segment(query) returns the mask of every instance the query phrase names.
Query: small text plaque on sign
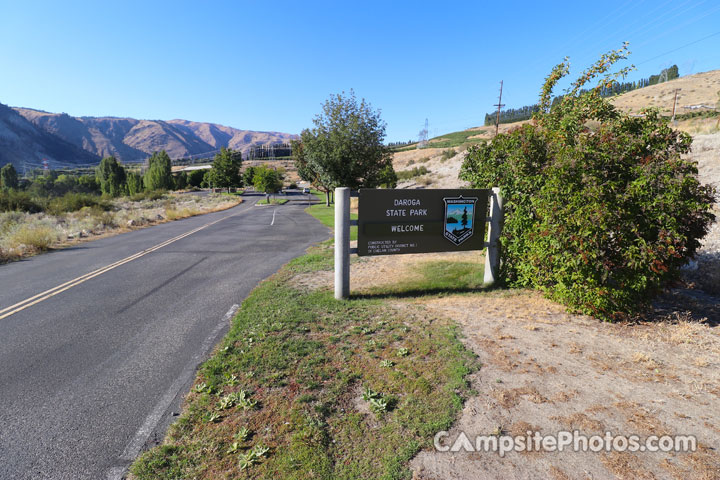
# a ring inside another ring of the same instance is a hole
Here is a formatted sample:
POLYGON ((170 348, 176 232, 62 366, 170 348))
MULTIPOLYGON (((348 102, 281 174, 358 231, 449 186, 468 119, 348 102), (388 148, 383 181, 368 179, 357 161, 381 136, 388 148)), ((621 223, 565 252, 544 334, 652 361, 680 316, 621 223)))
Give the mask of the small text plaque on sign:
POLYGON ((360 189, 359 194, 358 233, 358 256, 477 250, 485 248, 485 227, 490 190, 480 189, 440 189, 418 190, 392 189, 360 189))

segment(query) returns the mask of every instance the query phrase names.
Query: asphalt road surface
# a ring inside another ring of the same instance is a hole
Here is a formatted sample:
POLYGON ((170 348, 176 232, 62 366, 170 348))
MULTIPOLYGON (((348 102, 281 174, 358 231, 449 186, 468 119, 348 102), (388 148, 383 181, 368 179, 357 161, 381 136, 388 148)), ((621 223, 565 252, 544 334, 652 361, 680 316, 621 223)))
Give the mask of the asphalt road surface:
POLYGON ((230 316, 255 285, 312 244, 328 238, 329 230, 301 210, 306 206, 291 202, 279 207, 253 206, 258 197, 249 197, 243 204, 228 210, 155 226, 0 266, 0 479, 120 479, 139 451, 160 441, 190 386, 198 366, 228 329, 230 316))

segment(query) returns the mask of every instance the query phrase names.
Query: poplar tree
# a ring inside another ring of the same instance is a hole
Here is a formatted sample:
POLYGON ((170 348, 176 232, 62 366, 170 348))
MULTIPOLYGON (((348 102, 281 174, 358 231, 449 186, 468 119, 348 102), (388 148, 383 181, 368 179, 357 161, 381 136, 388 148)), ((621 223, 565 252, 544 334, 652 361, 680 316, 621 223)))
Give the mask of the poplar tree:
POLYGON ((174 185, 171 172, 171 159, 164 149, 162 151, 153 153, 149 160, 149 165, 143 179, 145 189, 150 191, 155 190, 168 190, 172 189, 174 185))

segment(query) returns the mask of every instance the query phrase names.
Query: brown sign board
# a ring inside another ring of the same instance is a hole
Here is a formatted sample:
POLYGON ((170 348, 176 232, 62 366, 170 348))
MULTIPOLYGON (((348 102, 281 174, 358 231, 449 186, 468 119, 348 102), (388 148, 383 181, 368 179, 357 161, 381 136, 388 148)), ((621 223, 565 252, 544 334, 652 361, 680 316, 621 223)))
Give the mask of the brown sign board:
POLYGON ((357 252, 359 256, 456 251, 481 250, 485 247, 485 228, 488 211, 488 197, 492 191, 484 189, 436 189, 418 190, 396 189, 359 189, 358 231, 358 248, 357 252))

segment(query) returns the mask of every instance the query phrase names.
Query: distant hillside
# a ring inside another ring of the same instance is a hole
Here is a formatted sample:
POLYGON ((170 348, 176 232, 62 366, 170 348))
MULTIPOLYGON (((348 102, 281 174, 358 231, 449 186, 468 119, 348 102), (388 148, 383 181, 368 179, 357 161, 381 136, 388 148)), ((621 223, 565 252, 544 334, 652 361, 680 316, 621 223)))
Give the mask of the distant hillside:
POLYGON ((262 132, 238 129, 216 124, 176 120, 167 121, 109 117, 75 117, 25 108, 14 108, 18 113, 38 127, 72 144, 100 157, 112 155, 123 161, 134 161, 143 159, 158 150, 166 150, 172 158, 180 158, 208 153, 223 147, 227 147, 246 152, 252 145, 259 145, 286 142, 296 136, 278 132, 262 132))
MULTIPOLYGON (((720 70, 712 71, 679 77, 678 68, 675 64, 672 68, 663 69, 659 75, 652 75, 648 78, 633 82, 616 82, 609 88, 601 89, 600 94, 604 97, 612 97, 612 102, 620 108, 626 111, 638 113, 641 108, 652 107, 657 107, 666 115, 671 114, 676 90, 680 90, 676 107, 676 115, 692 111, 712 108, 718 100, 717 96, 720 83, 720 70)), ((500 111, 500 123, 512 123, 531 119, 533 113, 538 109, 538 105, 527 105, 517 108, 508 109, 500 111)), ((492 112, 485 115, 484 126, 493 126, 496 121, 496 112, 492 112)), ((553 104, 561 100, 562 96, 553 98, 553 104)))
POLYGON ((26 162, 36 167, 46 158, 51 167, 61 164, 84 164, 98 162, 99 157, 73 144, 49 133, 43 129, 36 126, 10 107, 0 104, 0 166, 11 162, 19 171, 26 162))
POLYGON ((651 107, 658 107, 664 116, 672 113, 675 91, 678 90, 678 96, 676 110, 676 114, 681 114, 691 112, 697 109, 705 110, 712 109, 720 99, 720 69, 684 76, 671 81, 649 86, 623 94, 610 100, 614 105, 624 111, 637 114, 642 108, 651 107))

